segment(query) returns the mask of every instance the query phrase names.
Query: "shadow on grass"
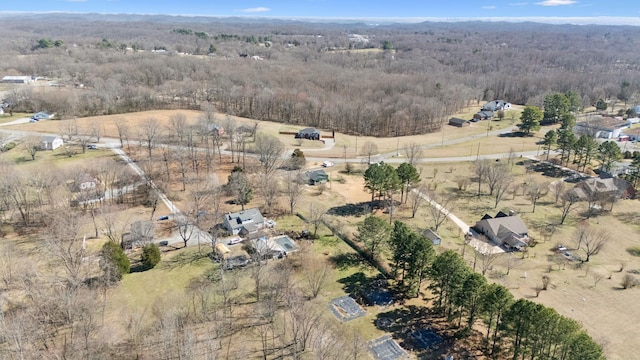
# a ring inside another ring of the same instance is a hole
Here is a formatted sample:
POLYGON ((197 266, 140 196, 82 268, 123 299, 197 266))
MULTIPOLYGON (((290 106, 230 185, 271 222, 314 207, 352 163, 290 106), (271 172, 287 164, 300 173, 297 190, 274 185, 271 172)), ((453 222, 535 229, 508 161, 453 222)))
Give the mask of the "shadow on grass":
POLYGON ((370 202, 362 202, 355 204, 346 204, 341 206, 337 206, 329 209, 327 213, 331 215, 342 216, 354 216, 358 217, 367 215, 371 213, 372 208, 379 208, 381 205, 379 201, 374 201, 373 204, 370 202))
POLYGON ((389 332, 402 348, 412 351, 417 351, 421 350, 411 335, 411 332, 420 329, 430 328, 436 318, 434 318, 429 308, 415 305, 411 305, 404 307, 400 307, 387 312, 379 313, 374 321, 374 325, 382 330, 389 332), (378 325, 382 323, 381 319, 390 319, 392 322, 386 321, 391 324, 382 328, 378 325))
POLYGON ((343 284, 343 290, 351 295, 355 299, 360 303, 362 303, 363 296, 370 287, 375 279, 375 277, 370 277, 366 276, 363 272, 358 272, 351 275, 338 280, 339 283, 343 284))
POLYGON ((178 254, 167 260, 159 264, 163 269, 171 269, 195 264, 203 260, 208 258, 208 251, 203 251, 201 252, 185 252, 178 254))
POLYGON ((364 264, 364 260, 359 254, 355 253, 339 253, 341 254, 334 255, 330 257, 330 261, 333 263, 338 270, 345 270, 352 267, 362 267, 364 264))

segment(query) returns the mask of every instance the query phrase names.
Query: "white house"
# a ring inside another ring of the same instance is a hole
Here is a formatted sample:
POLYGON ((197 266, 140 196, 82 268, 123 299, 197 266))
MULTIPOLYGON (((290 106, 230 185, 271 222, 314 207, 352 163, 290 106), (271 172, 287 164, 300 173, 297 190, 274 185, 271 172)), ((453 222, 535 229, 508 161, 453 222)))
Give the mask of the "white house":
POLYGON ((44 150, 54 150, 62 146, 63 146, 63 139, 59 136, 43 136, 42 138, 41 149, 44 150))
POLYGON ((2 83, 27 84, 32 82, 32 77, 30 76, 4 76, 0 81, 2 83))
POLYGON ((610 117, 594 116, 585 121, 580 122, 574 127, 574 131, 577 135, 581 135, 585 134, 593 136, 597 138, 612 139, 617 139, 621 134, 624 129, 630 128, 631 124, 630 122, 619 117, 610 117))

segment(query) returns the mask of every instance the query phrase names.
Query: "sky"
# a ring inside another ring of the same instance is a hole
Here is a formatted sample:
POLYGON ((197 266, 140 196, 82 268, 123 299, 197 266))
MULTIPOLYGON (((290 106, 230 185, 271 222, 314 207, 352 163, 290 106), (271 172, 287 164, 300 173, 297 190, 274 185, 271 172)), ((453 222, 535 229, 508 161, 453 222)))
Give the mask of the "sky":
POLYGON ((493 18, 518 21, 526 20, 568 23, 596 23, 640 25, 640 1, 634 0, 536 0, 532 1, 512 0, 452 0, 448 1, 436 0, 183 0, 179 1, 171 0, 22 0, 18 1, 6 1, 0 8, 0 12, 60 12, 152 14, 178 15, 227 16, 309 19, 319 18, 362 19, 391 19, 407 21, 422 21, 432 19, 448 20, 487 19, 493 18))

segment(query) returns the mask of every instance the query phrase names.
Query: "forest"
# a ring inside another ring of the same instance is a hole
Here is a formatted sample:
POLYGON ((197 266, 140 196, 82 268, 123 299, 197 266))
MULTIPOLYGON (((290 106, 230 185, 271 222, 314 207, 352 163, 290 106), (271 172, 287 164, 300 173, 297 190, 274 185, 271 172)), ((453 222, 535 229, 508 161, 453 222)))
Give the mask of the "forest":
POLYGON ((54 79, 61 88, 59 92, 38 92, 31 88, 16 90, 6 96, 8 103, 18 111, 53 111, 61 118, 121 113, 160 108, 197 108, 206 101, 223 113, 257 119, 310 126, 357 135, 398 136, 438 131, 448 116, 478 101, 500 99, 516 104, 542 106, 545 96, 555 92, 576 91, 585 106, 594 105, 600 98, 635 102, 640 92, 639 55, 634 50, 639 40, 637 28, 622 26, 585 26, 472 22, 369 25, 358 23, 307 23, 291 21, 115 15, 66 15, 48 16, 45 22, 37 15, 4 15, 0 29, 0 71, 4 75, 32 75, 54 79))

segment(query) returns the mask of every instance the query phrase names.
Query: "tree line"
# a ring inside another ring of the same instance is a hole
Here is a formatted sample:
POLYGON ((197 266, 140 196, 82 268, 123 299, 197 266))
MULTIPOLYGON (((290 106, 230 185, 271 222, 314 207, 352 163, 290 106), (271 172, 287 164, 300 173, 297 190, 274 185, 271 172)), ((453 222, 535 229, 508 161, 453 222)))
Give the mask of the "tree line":
POLYGON ((83 21, 56 20, 55 16, 46 23, 32 22, 26 28, 20 20, 8 19, 0 40, 5 50, 0 56, 2 69, 9 73, 45 75, 68 85, 82 84, 84 89, 72 93, 18 90, 9 94, 10 103, 19 111, 55 111, 61 118, 137 111, 158 108, 198 108, 206 102, 226 113, 258 119, 319 127, 354 134, 381 136, 397 136, 437 131, 448 116, 477 101, 504 99, 513 103, 542 107, 551 93, 570 94, 571 107, 579 101, 588 106, 611 98, 630 103, 637 100, 640 83, 635 66, 637 55, 631 51, 635 40, 627 28, 596 26, 574 27, 551 25, 483 24, 471 23, 447 25, 431 23, 363 28, 359 25, 298 23, 286 25, 262 22, 250 31, 240 24, 218 20, 205 24, 159 24, 122 20, 117 27, 110 20, 91 22, 96 34, 81 36, 83 21), (139 49, 161 49, 193 54, 197 48, 215 48, 215 57, 162 55, 139 51, 127 52, 128 47, 139 49), (326 51, 330 48, 357 50, 344 32, 368 35, 373 52, 326 51), (33 33, 42 29, 61 41, 59 47, 33 48, 33 33), (189 31, 205 34, 235 34, 231 37, 207 38, 189 35, 189 31), (252 61, 237 54, 258 55, 266 61, 252 61), (32 55, 32 62, 20 61, 17 55, 32 55), (500 38, 498 43, 487 42, 491 38, 500 38), (534 34, 547 33, 543 39, 534 34), (105 41, 113 46, 101 46, 105 41), (264 46, 267 38, 271 46, 264 46))

